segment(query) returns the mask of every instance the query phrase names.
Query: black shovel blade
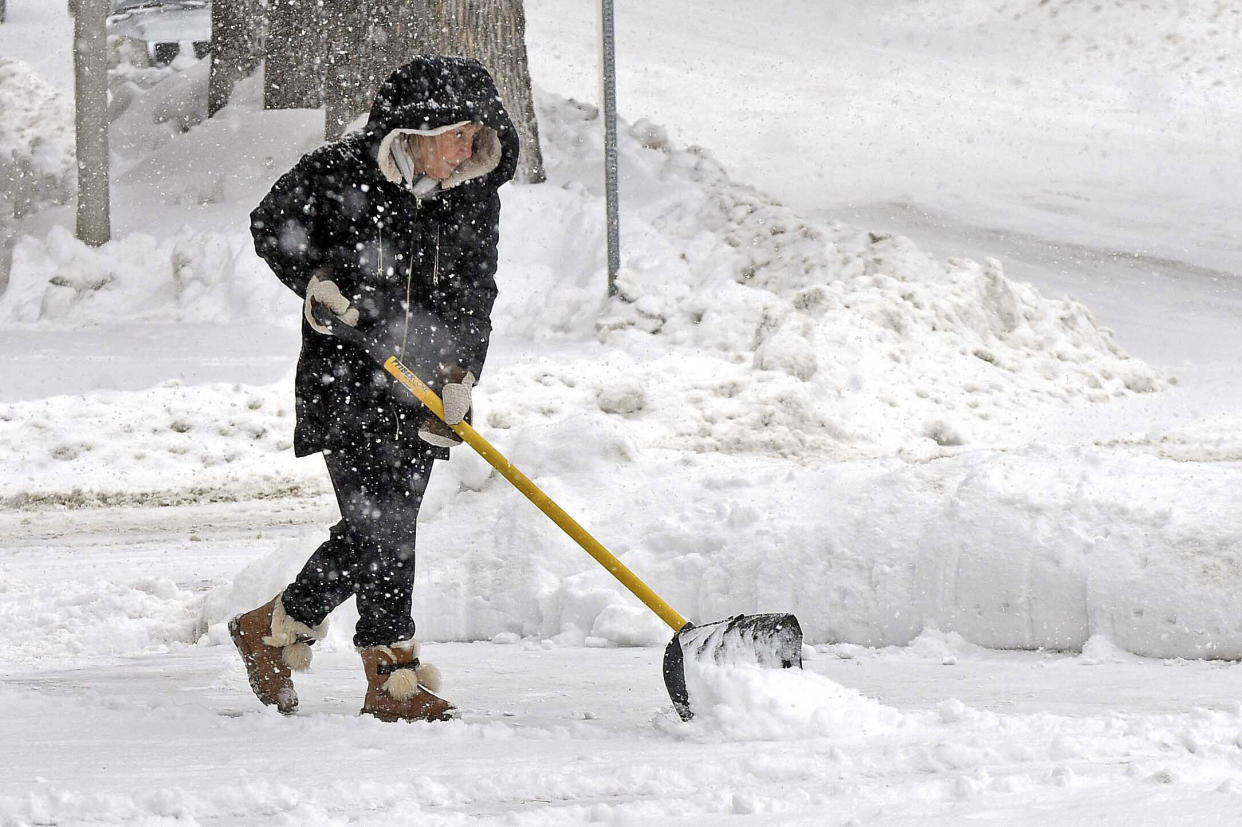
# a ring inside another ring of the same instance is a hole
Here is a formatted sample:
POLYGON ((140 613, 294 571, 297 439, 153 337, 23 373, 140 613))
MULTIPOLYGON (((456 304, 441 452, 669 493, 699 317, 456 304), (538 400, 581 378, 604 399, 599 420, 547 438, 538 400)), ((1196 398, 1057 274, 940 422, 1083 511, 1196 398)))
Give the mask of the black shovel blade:
POLYGON ((760 615, 738 615, 724 620, 697 626, 688 624, 677 632, 666 648, 663 666, 665 683, 675 709, 683 721, 689 721, 693 716, 685 675, 685 662, 692 660, 720 665, 753 664, 767 668, 802 668, 802 652, 803 635, 797 618, 791 614, 764 614, 760 615))

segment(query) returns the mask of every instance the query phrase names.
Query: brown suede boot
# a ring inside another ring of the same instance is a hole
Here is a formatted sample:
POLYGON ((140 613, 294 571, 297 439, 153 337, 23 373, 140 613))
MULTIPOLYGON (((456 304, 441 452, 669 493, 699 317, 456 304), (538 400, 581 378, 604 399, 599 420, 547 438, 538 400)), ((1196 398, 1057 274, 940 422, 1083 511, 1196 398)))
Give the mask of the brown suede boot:
POLYGON ((451 719, 456 708, 437 695, 441 682, 439 670, 433 665, 420 663, 417 643, 412 640, 392 645, 363 648, 360 652, 368 682, 368 688, 361 713, 372 715, 384 721, 442 721, 451 719))
POLYGON ((301 671, 309 668, 311 657, 310 642, 324 638, 326 631, 326 623, 314 628, 287 617, 279 595, 263 606, 235 617, 229 623, 230 634, 243 660, 251 688, 264 705, 275 705, 282 714, 291 714, 297 710, 298 698, 292 682, 291 670, 301 671))

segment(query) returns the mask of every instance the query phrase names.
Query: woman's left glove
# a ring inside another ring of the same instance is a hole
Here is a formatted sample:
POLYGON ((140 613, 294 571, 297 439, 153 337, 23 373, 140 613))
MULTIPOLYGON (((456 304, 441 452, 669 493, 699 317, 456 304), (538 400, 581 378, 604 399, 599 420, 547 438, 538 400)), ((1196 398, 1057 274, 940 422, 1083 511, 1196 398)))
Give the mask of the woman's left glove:
POLYGON ((460 423, 466 416, 472 405, 472 388, 476 382, 476 378, 473 373, 459 368, 453 368, 452 373, 463 373, 457 381, 446 382, 442 388, 441 395, 445 415, 443 420, 451 426, 460 423))
POLYGON ((420 426, 418 434, 422 440, 436 446, 450 448, 460 445, 463 440, 448 426, 458 424, 466 419, 472 405, 472 389, 476 381, 475 374, 455 365, 444 372, 448 379, 443 385, 440 394, 444 411, 444 421, 432 414, 428 414, 420 426))

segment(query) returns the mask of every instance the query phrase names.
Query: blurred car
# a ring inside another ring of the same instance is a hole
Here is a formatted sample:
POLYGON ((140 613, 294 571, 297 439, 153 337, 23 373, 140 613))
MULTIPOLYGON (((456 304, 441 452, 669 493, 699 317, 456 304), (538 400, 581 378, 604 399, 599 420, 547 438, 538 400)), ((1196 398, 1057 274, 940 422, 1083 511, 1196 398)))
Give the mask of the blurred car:
POLYGON ((139 52, 144 53, 150 66, 163 66, 173 61, 181 52, 182 48, 191 48, 195 57, 201 58, 210 52, 211 32, 211 9, 209 0, 112 0, 107 25, 107 34, 133 42, 139 52))

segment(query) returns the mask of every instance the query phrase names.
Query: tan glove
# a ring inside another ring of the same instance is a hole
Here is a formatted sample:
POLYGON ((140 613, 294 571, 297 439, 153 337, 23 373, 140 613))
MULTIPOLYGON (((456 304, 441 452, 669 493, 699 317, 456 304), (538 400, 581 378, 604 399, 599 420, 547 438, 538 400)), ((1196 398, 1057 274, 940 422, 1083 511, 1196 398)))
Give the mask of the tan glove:
POLYGON ((445 414, 444 421, 450 425, 458 424, 463 420, 471 408, 472 404, 472 389, 477 380, 472 372, 466 371, 459 381, 445 383, 441 391, 441 397, 445 414))
POLYGON ((442 387, 440 394, 445 414, 443 422, 433 414, 427 416, 420 426, 418 434, 422 440, 438 447, 454 447, 461 444, 462 440, 448 425, 457 424, 468 418, 472 403, 472 389, 476 381, 474 374, 458 366, 454 366, 446 369, 445 374, 449 379, 442 387))
POLYGON ((320 321, 315 315, 316 307, 326 309, 335 320, 350 327, 356 327, 359 317, 359 313, 342 294, 338 286, 328 276, 328 271, 317 271, 308 282, 304 304, 304 316, 312 328, 322 334, 331 334, 331 328, 320 321))

